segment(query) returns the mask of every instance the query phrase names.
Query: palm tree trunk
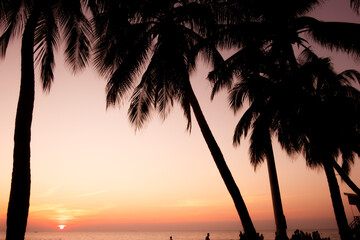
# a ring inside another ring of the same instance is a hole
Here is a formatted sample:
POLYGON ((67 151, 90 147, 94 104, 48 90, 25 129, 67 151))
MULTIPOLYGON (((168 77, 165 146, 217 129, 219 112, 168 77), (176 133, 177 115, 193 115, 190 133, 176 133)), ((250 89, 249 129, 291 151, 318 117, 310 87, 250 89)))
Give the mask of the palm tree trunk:
POLYGON ((14 141, 13 164, 13 168, 10 195, 9 199, 7 217, 7 221, 6 240, 23 240, 25 235, 29 210, 30 188, 31 181, 30 172, 30 151, 31 129, 32 117, 34 102, 34 74, 33 53, 34 33, 37 17, 36 13, 30 16, 26 24, 22 39, 21 56, 21 77, 20 90, 16 116, 15 125, 14 141))
POLYGON ((352 239, 350 228, 349 228, 347 220, 344 209, 343 203, 341 197, 339 186, 335 175, 333 167, 330 161, 323 161, 323 164, 327 179, 331 196, 334 211, 339 231, 339 233, 341 240, 347 240, 352 239))
POLYGON ((189 81, 186 87, 186 93, 202 133, 204 138, 211 153, 222 178, 234 202, 246 235, 249 240, 258 239, 254 226, 251 219, 244 201, 238 188, 226 163, 222 153, 208 125, 200 107, 200 106, 189 81))
POLYGON ((335 169, 341 177, 344 182, 345 180, 345 182, 360 198, 360 190, 356 185, 343 170, 338 164, 335 160, 332 160, 332 163, 335 169))
POLYGON ((287 240, 289 239, 287 235, 287 226, 285 216, 284 216, 282 204, 280 192, 278 180, 276 168, 273 151, 271 141, 270 134, 266 136, 268 144, 266 151, 266 156, 268 171, 271 190, 272 199, 276 228, 277 238, 275 239, 282 240, 287 240))

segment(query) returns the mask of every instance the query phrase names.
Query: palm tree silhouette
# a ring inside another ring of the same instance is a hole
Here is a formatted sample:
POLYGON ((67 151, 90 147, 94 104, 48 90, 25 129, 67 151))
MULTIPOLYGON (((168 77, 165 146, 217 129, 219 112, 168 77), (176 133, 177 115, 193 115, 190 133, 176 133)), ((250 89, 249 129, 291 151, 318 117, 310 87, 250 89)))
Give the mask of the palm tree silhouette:
MULTIPOLYGON (((294 43, 306 48, 307 42, 304 37, 311 39, 327 48, 345 51, 356 56, 359 55, 360 46, 358 42, 359 36, 358 32, 360 25, 351 23, 329 22, 323 22, 311 17, 304 15, 315 7, 319 2, 314 0, 300 1, 279 1, 273 2, 258 0, 252 1, 228 1, 229 6, 227 6, 231 19, 221 27, 218 41, 221 46, 239 47, 239 51, 218 66, 208 77, 214 84, 212 98, 217 91, 225 87, 231 88, 233 76, 238 76, 243 79, 251 78, 264 79, 270 76, 273 80, 280 81, 290 72, 297 69, 297 62, 293 47, 294 43)), ((260 116, 266 113, 268 118, 271 119, 271 113, 263 107, 270 90, 264 85, 260 85, 261 90, 256 84, 263 83, 253 79, 247 86, 238 84, 233 91, 233 98, 238 99, 239 103, 233 102, 233 109, 241 108, 243 99, 248 98, 252 104, 238 125, 234 138, 235 142, 239 141, 241 136, 247 134, 247 129, 254 127, 251 139, 251 148, 252 160, 255 164, 262 160, 265 156, 269 159, 268 163, 271 179, 276 179, 276 171, 275 166, 272 162, 271 135, 267 131, 270 121, 260 116), (252 85, 253 89, 245 89, 252 85), (257 145, 253 141, 260 141, 257 145), (260 93, 253 96, 256 92, 260 93)), ((277 180, 273 180, 271 184, 273 200, 273 205, 278 207, 274 208, 275 221, 279 237, 286 239, 286 223, 281 206, 281 200, 277 184, 277 180)))
POLYGON ((222 84, 231 85, 233 73, 236 73, 240 81, 236 83, 231 90, 229 95, 230 105, 235 112, 242 108, 245 102, 249 101, 249 106, 236 126, 233 139, 234 145, 240 144, 241 137, 247 135, 251 129, 250 144, 250 160, 255 169, 266 159, 268 170, 272 198, 276 228, 276 234, 278 239, 288 239, 286 230, 287 226, 283 210, 272 145, 271 137, 274 132, 272 129, 273 124, 272 122, 278 106, 274 105, 270 107, 269 103, 276 94, 276 88, 277 84, 281 83, 283 72, 280 67, 274 59, 271 52, 262 51, 256 47, 253 41, 252 45, 244 48, 231 57, 218 68, 213 71, 209 74, 209 79, 215 83, 212 97, 222 84))
POLYGON ((212 28, 215 24, 210 5, 200 3, 196 1, 180 1, 166 0, 153 3, 145 2, 137 7, 137 12, 131 12, 131 3, 126 3, 120 5, 110 4, 106 14, 99 13, 95 18, 99 18, 98 29, 97 55, 95 57, 97 68, 104 74, 110 74, 110 78, 107 84, 107 105, 117 104, 133 86, 137 76, 145 66, 140 83, 136 86, 130 100, 130 107, 128 112, 131 123, 137 128, 141 128, 150 115, 152 110, 157 110, 165 119, 175 101, 179 102, 188 121, 187 130, 191 129, 191 108, 194 113, 202 133, 220 173, 233 200, 242 223, 245 232, 249 239, 256 239, 257 235, 244 201, 221 152, 207 123, 190 83, 189 74, 194 70, 196 63, 196 57, 199 52, 205 54, 206 58, 216 62, 219 57, 218 52, 209 45, 204 44, 204 38, 212 34, 212 28), (121 18, 116 23, 111 19, 121 18), (110 19, 105 20, 103 15, 107 15, 110 19))
POLYGON ((279 239, 288 239, 286 230, 287 226, 285 216, 283 211, 279 185, 278 180, 271 138, 272 134, 271 127, 271 122, 274 109, 269 108, 267 103, 271 98, 274 91, 271 83, 277 80, 269 77, 271 75, 263 75, 259 74, 256 76, 252 73, 247 77, 243 74, 242 82, 236 85, 232 90, 230 94, 231 107, 233 108, 235 112, 242 106, 246 96, 250 103, 250 105, 240 120, 235 129, 234 136, 234 145, 239 144, 242 136, 246 136, 250 128, 252 128, 250 139, 250 147, 249 151, 251 156, 250 160, 255 169, 260 164, 266 159, 269 177, 272 198, 277 235, 279 239))
POLYGON ((289 154, 300 152, 304 154, 308 166, 313 167, 323 167, 327 178, 335 215, 341 239, 352 239, 345 214, 340 192, 336 177, 334 171, 334 163, 336 159, 342 159, 342 169, 348 172, 354 160, 355 155, 359 156, 360 152, 359 112, 360 108, 360 92, 350 84, 355 82, 359 83, 360 79, 360 74, 354 70, 347 70, 337 75, 334 71, 328 58, 318 58, 314 53, 309 50, 305 50, 299 58, 299 68, 284 86, 288 92, 285 96, 279 97, 277 103, 287 100, 286 111, 284 106, 280 107, 276 117, 278 136, 279 141, 289 154))
POLYGON ((30 168, 30 151, 31 129, 35 89, 34 60, 40 64, 41 72, 41 79, 44 90, 49 90, 53 81, 54 55, 54 50, 60 41, 60 32, 62 29, 66 42, 66 48, 65 50, 66 60, 72 67, 74 71, 84 67, 89 56, 89 52, 90 42, 88 38, 91 32, 90 25, 83 14, 81 1, 65 0, 67 1, 45 0, 26 1, 16 0, 2 0, 0 6, 0 18, 4 30, 0 38, 1 56, 4 57, 10 40, 22 33, 21 54, 21 83, 15 123, 13 163, 13 167, 10 196, 8 206, 6 239, 24 239, 26 228, 29 208, 30 188, 31 183, 30 168))

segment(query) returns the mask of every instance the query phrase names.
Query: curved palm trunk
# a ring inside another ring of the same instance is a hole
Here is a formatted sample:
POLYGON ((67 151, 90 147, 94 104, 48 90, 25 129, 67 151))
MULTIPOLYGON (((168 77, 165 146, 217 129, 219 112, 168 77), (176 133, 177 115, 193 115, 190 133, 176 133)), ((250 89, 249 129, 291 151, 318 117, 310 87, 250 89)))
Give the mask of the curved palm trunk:
POLYGON ((277 174, 276 168, 273 151, 271 141, 270 135, 269 135, 265 137, 268 144, 267 143, 266 155, 266 159, 268 170, 270 184, 272 199, 276 228, 277 238, 275 239, 283 240, 287 240, 289 239, 287 235, 287 226, 285 216, 283 212, 283 210, 280 192, 277 174))
POLYGON ((6 240, 23 240, 25 235, 29 208, 30 190, 30 185, 31 181, 30 174, 30 151, 31 129, 32 117, 34 102, 34 73, 33 54, 34 32, 37 18, 36 14, 32 14, 29 18, 26 24, 22 39, 21 56, 21 83, 15 123, 13 162, 13 168, 10 194, 8 206, 7 221, 6 240))
POLYGON ((225 184, 234 202, 246 235, 248 240, 258 239, 254 226, 251 219, 244 201, 238 188, 226 163, 222 153, 209 127, 203 114, 197 99, 195 95, 191 86, 190 82, 187 82, 186 93, 200 128, 203 136, 212 155, 216 165, 225 184))
POLYGON ((350 228, 349 228, 347 220, 344 209, 343 203, 341 197, 339 186, 335 175, 333 167, 330 162, 324 161, 323 160, 323 164, 327 179, 331 196, 334 211, 339 231, 339 234, 341 238, 341 240, 347 240, 352 239, 350 228))
POLYGON ((341 177, 344 182, 345 180, 345 182, 360 198, 360 190, 356 185, 343 170, 333 158, 332 163, 335 169, 341 177))

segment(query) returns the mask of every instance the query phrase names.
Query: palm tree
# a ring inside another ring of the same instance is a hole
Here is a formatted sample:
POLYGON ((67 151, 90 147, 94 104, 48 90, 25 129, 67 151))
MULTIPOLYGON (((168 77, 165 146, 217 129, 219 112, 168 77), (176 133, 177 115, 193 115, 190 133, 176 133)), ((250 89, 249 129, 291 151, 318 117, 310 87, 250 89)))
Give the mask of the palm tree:
POLYGON ((360 92, 351 85, 354 82, 360 82, 360 74, 354 70, 347 70, 337 75, 332 68, 329 59, 325 58, 319 58, 307 49, 299 59, 300 65, 292 79, 285 84, 287 92, 286 99, 282 96, 278 98, 277 105, 282 101, 287 101, 286 106, 292 105, 285 110, 285 106, 281 106, 276 117, 277 125, 276 127, 279 141, 289 154, 297 152, 302 152, 305 157, 307 165, 311 167, 323 167, 327 178, 335 215, 341 238, 343 240, 352 238, 347 222, 339 188, 334 171, 334 163, 336 159, 341 158, 343 162, 343 169, 349 170, 350 165, 353 163, 355 155, 360 156, 360 124, 359 120, 360 106, 360 92))
POLYGON ((29 208, 30 188, 31 179, 30 174, 30 148, 32 116, 34 103, 35 86, 34 65, 34 60, 40 64, 41 70, 41 79, 44 90, 49 90, 53 80, 54 56, 54 50, 60 40, 60 31, 63 31, 66 42, 66 61, 72 66, 74 71, 83 68, 87 61, 89 54, 89 43, 90 25, 83 14, 81 1, 75 1, 71 0, 61 1, 52 0, 48 1, 44 0, 25 1, 19 0, 3 0, 0 5, 0 20, 4 30, 0 38, 1 56, 5 56, 6 51, 9 41, 18 35, 22 32, 21 57, 21 83, 15 123, 13 163, 13 167, 11 187, 7 217, 7 228, 6 239, 24 239, 26 228, 29 208))
MULTIPOLYGON (((343 50, 358 57, 360 51, 359 38, 360 25, 351 23, 327 22, 323 22, 311 17, 304 15, 314 8, 320 2, 315 0, 299 1, 275 1, 277 2, 259 0, 247 1, 236 1, 230 0, 226 2, 231 6, 227 8, 231 17, 221 28, 218 41, 221 47, 236 47, 241 49, 224 62, 217 66, 216 70, 209 74, 209 78, 214 84, 212 98, 217 91, 225 87, 232 88, 232 77, 252 74, 252 77, 257 74, 268 74, 272 71, 272 78, 278 81, 282 81, 290 71, 297 69, 297 63, 295 54, 293 48, 294 44, 305 47, 308 44, 304 37, 311 39, 325 47, 330 49, 343 50), (262 62, 259 59, 265 60, 260 56, 264 54, 273 60, 262 62), (279 69, 278 73, 274 76, 274 69, 279 69), (264 73, 264 68, 267 69, 264 73)), ((245 128, 251 127, 251 121, 256 119, 258 115, 253 115, 248 112, 248 125, 238 126, 238 135, 234 140, 239 140, 245 128)), ((276 214, 275 212, 276 223, 282 223, 282 226, 277 225, 277 230, 282 232, 283 235, 286 224, 281 210, 276 214)), ((265 152, 269 147, 263 149, 259 154, 252 154, 257 157, 271 156, 271 154, 265 152)), ((271 146, 271 140, 264 141, 270 137, 262 138, 251 138, 256 139, 264 140, 263 147, 267 141, 268 146, 271 146)), ((240 106, 241 106, 242 97, 246 98, 246 95, 239 94, 240 106)), ((277 172, 273 171, 271 175, 275 177, 277 172)), ((270 171, 275 170, 274 166, 269 168, 270 171)), ((257 149, 252 145, 252 151, 257 149)), ((281 206, 281 201, 275 205, 281 206)), ((260 109, 249 109, 258 111, 260 109)), ((280 199, 273 197, 273 200, 280 199)), ((255 87, 255 91, 260 91, 255 87)), ((260 131, 256 133, 266 133, 260 131)), ((273 189, 278 188, 274 185, 273 189)), ((260 100, 264 100, 264 96, 260 100)))
POLYGON ((233 139, 234 145, 240 144, 241 137, 246 136, 251 128, 252 130, 250 140, 250 160, 255 169, 266 159, 267 164, 273 205, 276 228, 277 239, 288 239, 287 234, 287 225, 283 210, 272 145, 271 137, 273 133, 271 128, 272 124, 272 120, 277 106, 269 107, 269 102, 275 93, 276 87, 281 80, 282 75, 278 65, 273 61, 272 54, 258 49, 252 46, 244 48, 232 56, 219 67, 209 74, 209 79, 216 84, 214 85, 213 98, 220 84, 232 85, 233 75, 236 74, 240 81, 231 89, 229 97, 231 107, 235 112, 242 108, 245 101, 249 101, 249 106, 241 118, 236 127, 233 139))
POLYGON ((163 0, 155 3, 146 2, 138 7, 136 12, 131 11, 131 3, 116 5, 112 4, 105 14, 99 14, 100 21, 98 35, 96 63, 100 72, 111 75, 107 85, 107 105, 117 104, 133 86, 137 75, 145 68, 140 82, 135 88, 130 100, 129 117, 131 122, 136 128, 140 128, 149 118, 151 111, 156 109, 165 119, 175 101, 179 102, 188 121, 187 130, 191 129, 191 108, 194 113, 202 133, 220 173, 231 196, 241 220, 245 233, 250 239, 256 239, 257 235, 244 201, 221 152, 207 123, 190 83, 189 74, 195 69, 197 52, 205 53, 206 58, 216 61, 218 57, 217 51, 204 43, 204 37, 212 34, 211 29, 215 24, 210 5, 202 4, 196 1, 163 0), (106 22, 104 15, 114 18, 121 18, 116 24, 110 19, 106 22))
POLYGON ((235 129, 234 136, 234 145, 240 144, 240 140, 243 135, 246 136, 251 127, 252 129, 250 140, 250 160, 255 169, 266 159, 269 177, 274 213, 277 239, 288 239, 287 234, 287 228, 286 219, 283 210, 279 184, 276 169, 275 160, 273 152, 271 136, 272 136, 271 127, 271 122, 274 109, 269 108, 268 103, 274 91, 272 88, 277 79, 273 79, 267 75, 259 74, 255 76, 253 71, 247 78, 245 73, 243 76, 242 81, 233 88, 230 94, 230 103, 235 112, 243 105, 243 101, 248 99, 250 103, 249 107, 241 118, 235 129))

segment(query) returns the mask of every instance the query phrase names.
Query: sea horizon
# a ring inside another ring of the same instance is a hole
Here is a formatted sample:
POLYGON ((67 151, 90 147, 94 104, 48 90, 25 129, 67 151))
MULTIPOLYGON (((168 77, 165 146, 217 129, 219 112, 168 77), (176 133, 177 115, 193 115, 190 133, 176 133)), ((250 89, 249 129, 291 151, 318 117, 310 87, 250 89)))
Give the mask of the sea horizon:
MULTIPOLYGON (((28 231, 25 236, 25 240, 146 240, 169 240, 171 235, 172 240, 204 240, 208 232, 210 233, 210 240, 238 240, 240 231, 232 231, 228 230, 224 231, 195 231, 196 230, 184 231, 179 230, 171 231, 166 230, 162 231, 139 231, 135 230, 129 231, 73 231, 60 230, 56 231, 28 231)), ((328 237, 332 240, 340 240, 339 234, 337 229, 298 229, 301 231, 312 234, 313 231, 318 231, 321 237, 324 238, 328 237)), ((261 229, 257 231, 264 236, 264 240, 273 240, 275 237, 275 231, 268 229, 261 229)), ((290 238, 296 229, 288 229, 288 237, 290 238)), ((5 232, 1 231, 0 234, 0 240, 5 240, 5 232)))

